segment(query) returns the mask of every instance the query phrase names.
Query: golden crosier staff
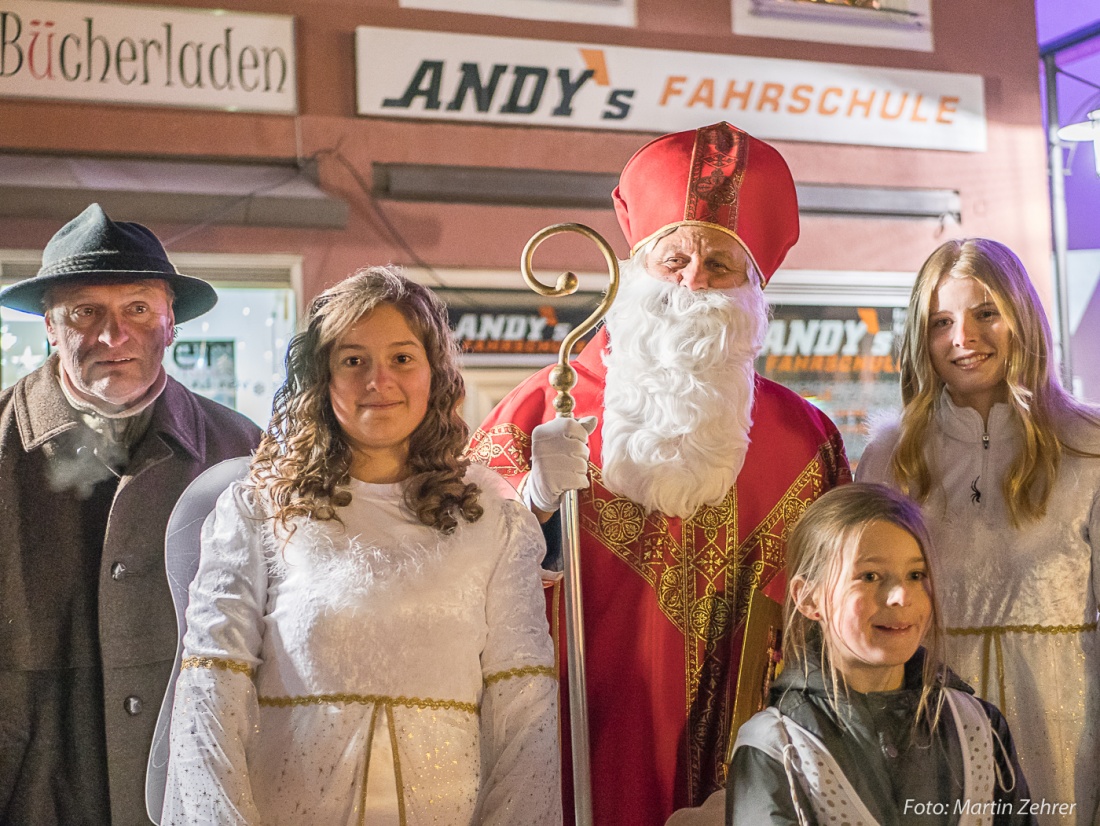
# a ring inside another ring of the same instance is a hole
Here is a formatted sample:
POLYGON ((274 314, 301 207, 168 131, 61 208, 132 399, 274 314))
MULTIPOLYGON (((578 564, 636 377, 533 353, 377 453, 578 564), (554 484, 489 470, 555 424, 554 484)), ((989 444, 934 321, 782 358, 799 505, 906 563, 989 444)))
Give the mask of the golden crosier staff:
MULTIPOLYGON (((592 826, 587 700, 584 655, 583 613, 580 577, 578 492, 570 489, 565 494, 561 504, 566 615, 567 655, 575 814, 576 826, 592 826)), ((579 287, 575 273, 567 272, 559 276, 556 287, 548 287, 537 280, 533 272, 532 261, 535 249, 547 238, 564 232, 576 232, 592 240, 604 255, 610 278, 608 289, 596 310, 565 337, 560 348, 558 362, 550 375, 550 386, 559 393, 553 404, 559 418, 573 418, 574 400, 570 392, 577 382, 577 375, 570 363, 571 352, 578 340, 597 325, 607 313, 616 296, 619 284, 619 266, 613 250, 604 238, 594 230, 581 224, 567 223, 548 226, 534 235, 524 248, 521 265, 522 273, 527 285, 541 295, 551 297, 570 295, 579 287)))

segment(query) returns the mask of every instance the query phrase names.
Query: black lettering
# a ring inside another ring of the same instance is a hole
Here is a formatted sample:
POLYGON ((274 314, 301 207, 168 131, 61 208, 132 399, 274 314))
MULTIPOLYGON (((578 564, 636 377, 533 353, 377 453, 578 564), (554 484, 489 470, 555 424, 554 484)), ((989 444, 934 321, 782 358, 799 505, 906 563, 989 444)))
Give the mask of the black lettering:
POLYGON ((124 75, 124 65, 135 61, 137 57, 137 49, 136 44, 130 37, 122 37, 116 45, 115 52, 115 66, 116 74, 120 82, 124 85, 130 85, 136 78, 136 71, 128 77, 124 75), (122 54, 125 46, 127 54, 122 54))
POLYGON ((590 69, 584 71, 575 81, 571 81, 568 68, 562 68, 557 70, 557 76, 561 86, 562 97, 560 104, 550 113, 555 116, 572 116, 572 99, 584 83, 594 76, 594 71, 590 69))
POLYGON ((104 60, 104 64, 99 81, 104 82, 110 68, 111 58, 111 52, 109 44, 105 37, 93 34, 93 21, 91 17, 86 18, 87 46, 86 54, 87 68, 86 81, 91 81, 94 59, 92 47, 98 43, 102 47, 104 60))
POLYGON ((23 63, 23 52, 18 43, 22 30, 21 18, 13 12, 0 12, 0 77, 6 77, 11 76, 19 72, 23 63), (8 54, 13 53, 14 66, 10 67, 8 54))
MULTIPOLYGON (((70 41, 74 42, 77 49, 80 49, 80 38, 72 34, 67 34, 61 41, 59 53, 59 66, 62 78, 68 81, 74 81, 78 79, 83 65, 78 61, 72 74, 67 71, 67 47, 70 41)), ((2 61, 2 56, 0 56, 0 61, 2 61)), ((2 71, 0 71, 0 76, 2 76, 2 71)))
POLYGON ((172 79, 172 70, 173 66, 172 53, 172 25, 169 23, 165 23, 164 26, 166 34, 165 46, 166 80, 165 85, 170 88, 173 84, 172 79))
POLYGON ((243 91, 249 92, 253 91, 259 86, 259 79, 250 80, 247 74, 255 71, 259 65, 259 54, 253 46, 245 46, 238 55, 238 80, 240 87, 243 91))
POLYGON ((500 112, 504 114, 531 114, 538 108, 549 74, 548 69, 540 67, 515 66, 514 71, 514 78, 511 91, 507 102, 501 107, 500 112), (519 103, 528 78, 534 78, 534 83, 528 101, 524 103, 519 103))
POLYGON ((428 110, 438 110, 441 105, 439 94, 444 63, 440 61, 431 61, 423 60, 420 64, 412 80, 401 98, 388 98, 383 100, 382 108, 399 108, 408 109, 417 97, 424 97, 424 108, 428 110))
POLYGON ((149 64, 149 51, 150 47, 155 47, 159 53, 163 53, 163 47, 158 41, 141 39, 143 67, 143 74, 142 85, 148 85, 150 81, 149 64))
POLYGON ((626 118, 629 113, 631 104, 629 102, 633 97, 636 91, 632 90, 619 89, 612 91, 608 98, 607 105, 612 108, 605 109, 601 116, 602 119, 619 120, 626 118))
POLYGON ((264 67, 264 92, 273 91, 277 93, 281 93, 288 75, 288 61, 286 56, 282 49, 277 47, 273 48, 262 48, 264 67), (278 56, 280 67, 279 83, 273 88, 271 81, 271 71, 272 57, 278 56))
POLYGON ((224 32, 224 42, 213 45, 210 51, 208 61, 208 73, 212 88, 218 90, 233 89, 231 61, 231 28, 227 27, 224 32), (223 53, 224 57, 219 63, 224 67, 224 81, 218 82, 218 53, 223 53))
POLYGON ((465 101, 468 92, 473 92, 476 99, 476 107, 479 112, 489 112, 500 77, 507 69, 507 64, 493 64, 490 77, 486 83, 482 83, 478 63, 463 63, 461 66, 462 76, 453 99, 447 105, 447 111, 460 111, 465 101))
POLYGON ((189 41, 182 45, 179 55, 179 73, 181 84, 187 88, 203 88, 202 59, 203 44, 189 41), (193 55, 192 63, 194 71, 193 77, 188 78, 187 71, 187 60, 188 54, 193 55))

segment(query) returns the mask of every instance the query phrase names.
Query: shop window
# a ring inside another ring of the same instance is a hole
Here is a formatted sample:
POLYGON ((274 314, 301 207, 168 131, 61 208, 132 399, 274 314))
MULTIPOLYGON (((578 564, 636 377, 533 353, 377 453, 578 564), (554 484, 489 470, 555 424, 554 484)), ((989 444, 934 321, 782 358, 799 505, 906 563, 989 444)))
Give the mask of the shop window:
POLYGON ((868 441, 870 427, 900 414, 901 400, 897 356, 914 276, 910 273, 813 271, 779 271, 768 284, 767 294, 772 311, 768 332, 756 365, 757 372, 795 391, 826 413, 836 424, 844 440, 849 459, 855 467, 868 441))
POLYGON ((49 355, 49 349, 45 334, 43 321, 41 317, 20 312, 5 307, 0 309, 0 386, 6 388, 39 367, 49 355))
POLYGON ((190 389, 245 414, 263 427, 269 422, 273 395, 285 378, 284 366, 286 350, 294 331, 296 313, 293 290, 288 287, 226 287, 215 285, 219 295, 217 307, 202 316, 179 326, 176 340, 165 353, 165 370, 190 389))

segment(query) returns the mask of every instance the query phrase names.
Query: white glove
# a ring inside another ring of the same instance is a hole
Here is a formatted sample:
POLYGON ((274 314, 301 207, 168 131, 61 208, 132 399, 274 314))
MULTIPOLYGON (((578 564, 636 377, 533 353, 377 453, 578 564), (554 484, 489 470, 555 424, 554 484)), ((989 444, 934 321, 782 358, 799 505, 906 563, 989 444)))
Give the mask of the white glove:
POLYGON ((555 418, 534 428, 532 435, 531 470, 524 493, 527 503, 542 511, 551 513, 558 510, 565 491, 583 489, 589 487, 588 470, 589 449, 587 443, 588 435, 594 431, 597 423, 596 417, 590 416, 582 419, 566 418, 555 418))

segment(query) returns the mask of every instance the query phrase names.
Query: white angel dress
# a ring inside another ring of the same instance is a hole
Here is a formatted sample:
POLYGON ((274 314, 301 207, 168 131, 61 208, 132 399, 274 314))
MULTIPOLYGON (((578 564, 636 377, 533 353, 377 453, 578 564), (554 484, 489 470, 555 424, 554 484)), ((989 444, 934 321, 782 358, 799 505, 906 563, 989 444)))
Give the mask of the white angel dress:
POLYGON ((545 547, 537 520, 515 500, 510 487, 489 470, 473 464, 465 477, 481 487, 484 514, 475 524, 462 521, 450 537, 413 520, 403 502, 403 485, 351 482, 352 503, 339 511, 342 522, 294 519, 292 535, 274 531, 255 494, 238 483, 224 492, 203 529, 200 567, 190 589, 183 667, 176 687, 163 824, 318 824, 560 824, 561 814, 555 671, 538 568, 545 547))

